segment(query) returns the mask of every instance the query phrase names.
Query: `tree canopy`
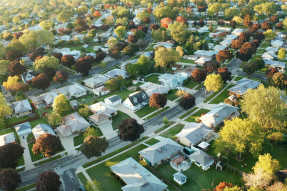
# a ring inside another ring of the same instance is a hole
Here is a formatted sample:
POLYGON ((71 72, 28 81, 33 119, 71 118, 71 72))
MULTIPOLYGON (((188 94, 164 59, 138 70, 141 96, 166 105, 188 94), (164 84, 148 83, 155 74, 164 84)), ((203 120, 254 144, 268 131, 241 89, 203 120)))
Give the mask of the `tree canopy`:
POLYGON ((122 122, 119 126, 119 136, 121 140, 126 141, 131 141, 133 142, 140 138, 141 135, 144 131, 144 129, 142 125, 138 124, 138 123, 135 119, 131 118, 130 119, 126 119, 122 121, 122 122))
POLYGON ((88 158, 95 157, 93 156, 97 157, 101 156, 103 152, 105 152, 109 145, 108 141, 104 138, 97 137, 90 135, 84 140, 84 141, 81 147, 81 152, 88 158))

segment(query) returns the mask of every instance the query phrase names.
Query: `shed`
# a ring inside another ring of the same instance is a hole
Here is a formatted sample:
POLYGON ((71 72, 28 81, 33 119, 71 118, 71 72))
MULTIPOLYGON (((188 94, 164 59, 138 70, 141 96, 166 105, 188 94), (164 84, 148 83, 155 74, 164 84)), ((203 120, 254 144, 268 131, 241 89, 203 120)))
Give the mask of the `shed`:
POLYGON ((174 179, 178 184, 183 185, 185 182, 186 184, 187 177, 183 174, 180 172, 178 172, 173 175, 174 179))

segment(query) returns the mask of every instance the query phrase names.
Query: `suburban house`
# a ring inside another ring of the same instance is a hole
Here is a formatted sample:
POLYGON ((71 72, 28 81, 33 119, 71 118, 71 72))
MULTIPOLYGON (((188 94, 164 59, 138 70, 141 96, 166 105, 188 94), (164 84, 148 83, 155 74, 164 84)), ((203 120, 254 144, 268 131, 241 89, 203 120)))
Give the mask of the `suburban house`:
POLYGON ((215 128, 219 125, 224 122, 225 119, 231 119, 240 115, 238 111, 238 107, 233 106, 223 103, 221 103, 216 106, 210 111, 204 115, 199 118, 202 121, 200 122, 210 128, 215 128))
POLYGON ((54 99, 59 95, 57 93, 52 91, 53 92, 47 92, 49 93, 42 94, 43 100, 43 102, 47 104, 48 105, 52 105, 54 101, 54 99))
POLYGON ((185 68, 179 68, 174 71, 174 74, 187 78, 191 77, 191 75, 192 71, 196 68, 194 67, 189 67, 185 68))
POLYGON ((230 33, 237 36, 238 36, 243 32, 244 32, 245 29, 237 28, 235 29, 230 33))
POLYGON ((218 51, 216 51, 212 50, 214 51, 209 50, 211 51, 207 50, 196 50, 198 51, 194 52, 194 56, 195 55, 199 57, 203 57, 211 59, 216 55, 218 54, 218 51))
POLYGON ((7 116, 7 118, 16 117, 18 118, 21 117, 30 115, 32 111, 32 108, 28 100, 29 99, 24 99, 26 100, 23 100, 12 103, 10 107, 11 107, 13 111, 11 115, 7 116))
POLYGON ((0 136, 0 146, 3 146, 9 143, 13 143, 16 142, 15 135, 14 137, 14 132, 10 132, 12 133, 5 134, 0 136))
POLYGON ((104 74, 106 77, 111 78, 115 78, 119 76, 121 76, 125 79, 127 76, 127 72, 125 70, 119 69, 115 68, 117 69, 114 69, 104 74))
POLYGON ((91 78, 89 78, 83 81, 85 86, 86 86, 90 88, 96 88, 101 86, 105 84, 109 79, 109 78, 103 75, 97 75, 91 78))
POLYGON ((283 46, 284 42, 281 40, 271 40, 271 46, 277 48, 279 48, 283 46))
POLYGON ((36 73, 34 70, 28 70, 28 71, 22 74, 21 77, 23 82, 26 83, 31 80, 38 75, 36 73))
POLYGON ((204 124, 196 123, 192 122, 194 123, 190 123, 181 130, 181 132, 176 135, 176 136, 181 144, 188 146, 188 147, 196 145, 202 141, 212 137, 214 131, 205 125, 204 124))
POLYGON ((122 102, 122 98, 121 97, 117 95, 112 95, 114 96, 111 96, 107 98, 104 99, 104 102, 110 106, 115 106, 121 103, 122 102))
POLYGON ((270 52, 264 52, 261 57, 262 57, 263 60, 272 60, 277 58, 277 56, 274 52, 268 51, 270 52))
POLYGON ((161 164, 165 161, 170 159, 174 156, 176 155, 183 150, 183 147, 169 138, 163 138, 161 141, 139 152, 140 156, 148 165, 152 166, 156 166, 161 164))
POLYGON ((242 96, 248 89, 254 89, 258 87, 261 83, 257 81, 245 78, 242 79, 236 82, 238 84, 228 89, 230 95, 236 95, 238 97, 242 96))
POLYGON ((273 68, 277 68, 279 71, 284 72, 286 68, 286 63, 281 61, 269 60, 264 60, 266 65, 267 65, 273 68))
POLYGON ((75 84, 67 87, 68 89, 68 90, 70 97, 74 97, 78 98, 83 96, 86 95, 86 91, 87 93, 86 89, 84 89, 81 85, 77 84, 75 84))
POLYGON ((213 47, 213 51, 214 50, 219 52, 220 50, 224 50, 228 47, 225 45, 217 45, 213 47))
POLYGON ((168 87, 172 89, 176 89, 177 87, 182 86, 183 82, 188 78, 186 77, 185 77, 178 75, 166 73, 165 74, 161 74, 158 78, 158 79, 161 83, 163 85, 168 87))
POLYGON ((101 124, 110 120, 112 116, 116 115, 117 114, 117 110, 107 104, 103 102, 99 102, 89 106, 90 111, 94 114, 90 116, 89 117, 89 122, 91 123, 99 126, 101 124))
POLYGON ((69 136, 76 133, 84 131, 86 128, 90 126, 90 124, 77 112, 76 112, 69 115, 63 117, 62 120, 62 124, 64 125, 59 126, 57 129, 62 136, 65 137, 69 136))
POLYGON ((56 135, 55 134, 52 128, 47 124, 39 124, 33 128, 32 131, 33 134, 36 140, 38 139, 40 135, 47 133, 48 133, 52 135, 56 135))
POLYGON ((149 97, 154 93, 158 93, 163 94, 169 93, 168 92, 170 88, 166 86, 164 86, 157 84, 149 82, 147 82, 143 84, 138 87, 143 90, 144 90, 149 97))
POLYGON ((27 135, 32 132, 30 123, 28 122, 24 122, 24 123, 16 125, 15 127, 16 133, 19 135, 17 136, 22 136, 27 135))
POLYGON ((213 157, 212 157, 203 151, 202 150, 198 150, 196 151, 190 155, 189 154, 189 159, 196 164, 196 165, 204 170, 208 170, 210 167, 214 162, 214 161, 213 157))
POLYGON ((134 111, 140 109, 148 104, 149 100, 149 98, 146 92, 142 90, 143 91, 138 91, 131 94, 130 94, 128 98, 123 102, 124 106, 134 111))
POLYGON ((163 191, 167 189, 167 185, 164 183, 149 171, 131 157, 128 158, 110 167, 111 171, 125 183, 126 185, 121 188, 121 190, 126 191, 133 191, 131 190, 138 191, 163 191))
POLYGON ((174 179, 178 184, 183 185, 185 183, 186 183, 187 178, 183 173, 179 172, 178 172, 173 175, 174 179))
POLYGON ((204 64, 212 60, 211 58, 201 57, 195 61, 196 65, 199 66, 203 67, 204 64))
POLYGON ((93 89, 93 93, 97 95, 98 96, 103 96, 110 93, 110 90, 104 86, 99 86, 101 87, 97 87, 96 89, 93 89))

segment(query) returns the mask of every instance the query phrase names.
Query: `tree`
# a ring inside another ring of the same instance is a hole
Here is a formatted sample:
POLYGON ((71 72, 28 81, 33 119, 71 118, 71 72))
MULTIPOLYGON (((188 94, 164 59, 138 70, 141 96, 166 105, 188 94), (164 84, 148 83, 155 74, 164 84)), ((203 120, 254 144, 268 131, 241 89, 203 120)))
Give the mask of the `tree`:
POLYGON ((69 77, 69 73, 65 70, 64 70, 61 69, 57 71, 54 77, 54 81, 59 81, 60 83, 64 83, 69 77))
POLYGON ((164 47, 157 47, 155 51, 155 55, 154 59, 156 63, 155 62, 155 67, 164 68, 166 68, 174 63, 174 62, 178 61, 180 57, 177 51, 170 48, 171 49, 168 49, 164 47))
POLYGON ((115 47, 118 42, 117 38, 113 37, 110 37, 107 42, 107 44, 109 48, 110 49, 114 47, 115 47))
POLYGON ((0 60, 0 75, 3 76, 7 75, 8 73, 10 62, 11 61, 5 60, 0 60))
POLYGON ((74 13, 72 13, 68 11, 64 11, 60 12, 57 16, 57 20, 63 23, 67 22, 73 14, 74 13))
POLYGON ((250 119, 251 119, 267 129, 270 128, 276 129, 280 129, 285 125, 283 125, 286 120, 286 103, 281 99, 284 94, 278 89, 274 87, 269 87, 265 88, 262 84, 258 88, 254 89, 248 89, 246 93, 244 94, 242 99, 241 104, 242 111, 247 113, 250 119))
POLYGON ((236 28, 237 22, 235 20, 231 20, 233 21, 230 21, 230 25, 232 28, 236 28))
POLYGON ((104 59, 107 55, 105 52, 100 52, 96 54, 96 61, 99 62, 103 61, 104 59))
POLYGON ((85 57, 80 57, 77 61, 75 65, 76 71, 80 73, 84 76, 87 76, 88 75, 93 63, 97 60, 92 56, 83 56, 85 57))
POLYGON ((45 30, 50 30, 52 27, 54 23, 48 20, 43 20, 45 21, 40 22, 39 26, 43 28, 45 30))
POLYGON ((129 35, 128 40, 129 43, 136 43, 138 41, 138 37, 135 35, 129 35))
POLYGON ((273 29, 272 28, 272 27, 271 23, 267 22, 265 22, 261 24, 262 31, 263 30, 273 29))
POLYGON ((24 90, 28 90, 27 89, 25 85, 21 80, 19 76, 13 76, 15 77, 9 76, 6 82, 3 82, 3 85, 5 89, 10 91, 15 92, 19 90, 26 91, 24 90))
POLYGON ((245 184, 246 186, 263 188, 268 186, 275 177, 275 173, 278 169, 279 171, 279 163, 276 159, 272 159, 272 157, 268 152, 267 154, 261 155, 259 155, 258 160, 253 168, 254 173, 246 174, 243 175, 243 179, 245 182, 245 184))
POLYGON ((278 52, 278 59, 285 59, 286 57, 286 49, 284 48, 280 48, 278 52))
POLYGON ((154 31, 159 29, 161 27, 157 24, 151 24, 150 27, 151 30, 154 31))
POLYGON ((46 74, 45 73, 41 73, 43 74, 39 74, 36 78, 35 76, 32 80, 32 87, 45 90, 46 89, 50 86, 50 80, 46 74))
POLYGON ((166 28, 168 28, 171 23, 172 25, 172 19, 168 18, 164 18, 162 19, 161 20, 161 27, 166 28))
POLYGON ((229 188, 233 186, 231 183, 225 182, 220 182, 216 187, 214 190, 215 191, 223 191, 226 189, 224 188, 229 188))
POLYGON ((109 145, 108 141, 104 138, 96 137, 92 136, 88 136, 84 141, 81 147, 81 151, 88 159, 95 156, 96 157, 97 157, 101 156, 103 152, 105 152, 109 145))
POLYGON ((58 113, 54 111, 48 114, 46 114, 48 124, 53 127, 55 127, 61 123, 62 119, 62 118, 59 113, 58 113))
POLYGON ((34 64, 33 64, 36 71, 40 73, 43 73, 45 67, 52 68, 56 70, 59 68, 59 60, 53 56, 45 56, 40 59, 34 62, 34 64))
POLYGON ((127 69, 128 74, 132 76, 145 75, 149 74, 152 70, 153 69, 152 65, 147 57, 143 55, 142 54, 140 58, 139 58, 137 63, 133 64, 128 63, 126 66, 126 71, 127 69))
POLYGON ((206 76, 206 71, 202 69, 196 68, 192 71, 191 75, 192 73, 192 77, 191 78, 196 82, 201 82, 205 80, 206 76))
POLYGON ((89 137, 90 136, 97 137, 98 135, 98 134, 95 128, 90 127, 86 128, 86 129, 83 135, 85 139, 89 137))
POLYGON ((221 77, 225 84, 226 81, 231 81, 231 75, 232 73, 226 68, 228 67, 220 67, 219 69, 218 67, 217 73, 220 74, 221 77))
POLYGON ((68 113, 71 109, 71 105, 70 103, 63 94, 60 94, 56 97, 55 97, 52 107, 53 107, 53 111, 58 113, 62 116, 63 116, 68 113))
POLYGON ((6 191, 12 191, 16 190, 16 189, 22 182, 22 181, 21 177, 16 170, 12 169, 2 169, 0 173, 0 188, 6 191))
POLYGON ((81 116, 85 118, 87 118, 90 114, 90 110, 88 106, 89 105, 84 105, 84 107, 79 109, 78 111, 81 116))
POLYGON ((138 123, 135 119, 131 118, 130 119, 126 119, 122 121, 122 122, 119 126, 119 136, 121 140, 126 141, 131 141, 133 142, 137 140, 144 131, 144 129, 142 125, 138 124, 138 123))
POLYGON ((233 58, 233 56, 232 52, 231 52, 228 50, 220 50, 216 56, 216 60, 220 63, 222 63, 226 61, 227 60, 229 60, 233 58))
POLYGON ((21 61, 13 61, 9 66, 9 72, 11 76, 20 75, 27 71, 27 69, 24 65, 19 62, 21 61))
POLYGON ((180 44, 183 44, 186 40, 188 28, 186 24, 175 22, 174 24, 170 25, 170 33, 173 40, 180 44))
POLYGON ((287 77, 284 73, 278 72, 274 74, 272 78, 272 84, 276 87, 281 88, 279 89, 283 89, 287 88, 287 77))
POLYGON ((268 29, 267 31, 263 33, 265 37, 265 39, 270 40, 274 39, 274 38, 276 35, 275 31, 274 33, 272 29, 268 29))
POLYGON ((224 82, 223 81, 220 74, 211 74, 207 75, 205 80, 204 82, 204 86, 205 86, 207 91, 212 91, 216 92, 220 90, 223 86, 224 82))
POLYGON ((239 154, 239 159, 242 159, 242 153, 245 153, 247 151, 251 152, 255 156, 259 154, 262 149, 262 145, 264 141, 264 134, 260 125, 254 122, 249 119, 241 119, 237 117, 231 120, 227 120, 226 119, 225 124, 219 133, 219 137, 215 142, 216 153, 217 152, 223 152, 227 149, 232 152, 236 154, 240 153, 239 154))
POLYGON ((179 103, 179 104, 181 107, 182 108, 185 110, 188 110, 195 106, 196 102, 195 101, 195 97, 193 95, 189 94, 185 94, 182 98, 180 102, 179 103))
POLYGON ((21 91, 17 91, 15 95, 15 99, 16 101, 20 101, 26 99, 26 97, 25 93, 21 91))
POLYGON ((37 142, 33 145, 32 152, 35 154, 39 154, 41 153, 45 155, 45 157, 50 157, 56 154, 57 152, 62 150, 63 148, 62 144, 59 138, 54 135, 53 135, 49 133, 44 133, 46 134, 41 134, 36 141, 37 142))
POLYGON ((243 73, 244 71, 248 76, 252 74, 258 69, 256 64, 253 62, 249 62, 245 64, 242 69, 243 69, 243 73))
POLYGON ((52 32, 45 30, 39 30, 37 31, 29 31, 25 33, 19 38, 19 42, 20 42, 25 46, 26 50, 29 50, 37 48, 40 46, 45 45, 52 45, 54 42, 54 37, 52 32))
POLYGON ((64 55, 61 59, 61 64, 63 64, 65 66, 69 67, 69 68, 75 64, 76 62, 74 56, 70 55, 64 55))
POLYGON ((124 80, 122 76, 118 76, 117 78, 113 78, 109 80, 105 83, 105 86, 111 91, 117 91, 121 89, 122 85, 122 84, 124 80))
POLYGON ((114 30, 114 31, 117 36, 119 39, 123 39, 126 33, 125 27, 124 26, 120 26, 118 27, 114 30))
POLYGON ((54 171, 50 170, 51 171, 47 171, 40 174, 37 182, 36 183, 36 190, 39 191, 59 191, 62 183, 60 180, 60 176, 56 173, 54 171))
POLYGON ((3 168, 16 168, 18 164, 18 160, 22 157, 24 152, 24 148, 20 145, 16 143, 9 143, 0 147, 0 167, 3 168))
POLYGON ((272 78, 275 73, 279 72, 277 68, 269 68, 268 70, 267 68, 265 75, 268 79, 272 78))
POLYGON ((167 101, 167 99, 165 95, 158 93, 153 93, 150 98, 149 101, 149 106, 151 107, 162 108, 166 105, 167 101))
POLYGON ((239 39, 242 44, 249 41, 250 39, 250 35, 249 34, 245 32, 241 32, 238 39, 239 39))

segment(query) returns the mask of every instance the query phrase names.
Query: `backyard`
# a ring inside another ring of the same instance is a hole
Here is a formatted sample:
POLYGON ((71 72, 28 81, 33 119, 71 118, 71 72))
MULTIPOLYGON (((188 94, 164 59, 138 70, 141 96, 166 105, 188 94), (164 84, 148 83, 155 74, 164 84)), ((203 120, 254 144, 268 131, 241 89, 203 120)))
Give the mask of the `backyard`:
POLYGON ((145 78, 145 81, 148 82, 157 83, 155 84, 160 84, 160 81, 158 79, 159 75, 155 74, 151 75, 149 77, 145 78))

